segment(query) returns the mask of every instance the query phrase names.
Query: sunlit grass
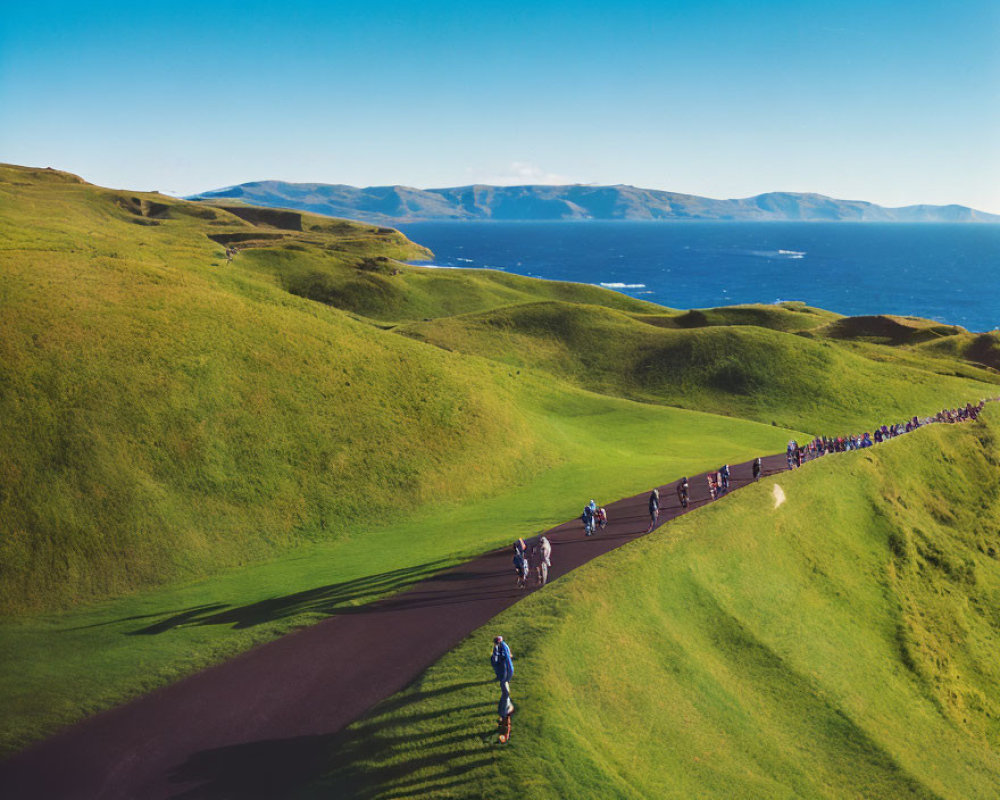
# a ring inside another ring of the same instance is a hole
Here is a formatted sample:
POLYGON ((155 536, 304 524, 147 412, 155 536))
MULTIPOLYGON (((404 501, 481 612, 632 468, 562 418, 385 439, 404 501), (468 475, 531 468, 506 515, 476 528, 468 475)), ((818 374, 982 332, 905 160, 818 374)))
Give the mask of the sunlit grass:
POLYGON ((1000 702, 998 696, 1000 549, 1000 453, 995 412, 991 425, 937 426, 863 453, 834 456, 753 486, 582 568, 503 613, 434 666, 413 686, 323 746, 331 764, 326 778, 301 793, 320 798, 335 789, 352 797, 715 798, 993 798, 1000 792, 1000 702), (503 748, 495 742, 495 689, 487 660, 491 637, 502 632, 516 654, 514 740, 503 748), (789 499, 775 510, 770 489, 777 480, 789 499))

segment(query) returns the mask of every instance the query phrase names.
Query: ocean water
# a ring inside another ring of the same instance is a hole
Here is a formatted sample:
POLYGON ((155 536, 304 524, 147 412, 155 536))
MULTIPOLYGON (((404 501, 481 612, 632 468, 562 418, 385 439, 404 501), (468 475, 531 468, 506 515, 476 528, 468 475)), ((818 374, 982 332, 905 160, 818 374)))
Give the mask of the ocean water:
POLYGON ((595 284, 674 308, 690 308, 796 300, 848 315, 884 313, 925 317, 982 332, 1000 327, 1000 225, 951 224, 648 222, 423 223, 399 225, 404 234, 435 252, 431 264, 444 267, 493 268, 530 276, 595 284))

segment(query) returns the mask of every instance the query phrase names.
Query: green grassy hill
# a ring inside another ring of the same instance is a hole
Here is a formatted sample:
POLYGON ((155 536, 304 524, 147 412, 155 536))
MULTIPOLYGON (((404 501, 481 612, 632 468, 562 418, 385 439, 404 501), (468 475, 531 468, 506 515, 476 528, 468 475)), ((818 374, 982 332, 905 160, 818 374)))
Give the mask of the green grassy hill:
POLYGON ((952 360, 959 358, 1000 372, 1000 333, 994 331, 980 334, 965 333, 950 337, 932 340, 922 345, 921 349, 928 353, 945 357, 952 360))
MULTIPOLYGON (((359 526, 379 526, 430 503, 488 496, 564 460, 551 429, 575 399, 573 386, 630 399, 707 410, 817 433, 925 411, 983 395, 982 384, 896 363, 877 363, 850 350, 864 345, 809 340, 788 332, 839 324, 834 315, 794 305, 674 312, 592 286, 539 281, 495 272, 415 268, 400 261, 429 255, 394 230, 280 210, 196 204, 151 194, 103 190, 59 171, 4 167, 0 173, 0 246, 4 251, 0 413, 8 423, 1 431, 0 613, 63 605, 269 558, 306 541, 329 541, 359 526), (223 257, 227 246, 240 248, 232 264, 223 257)), ((961 367, 970 377, 991 378, 984 370, 961 367)))
MULTIPOLYGON (((52 171, 5 168, 0 173, 0 246, 4 254, 0 354, 0 547, 0 705, 5 709, 0 750, 10 752, 62 725, 329 614, 339 605, 365 602, 466 557, 573 516, 582 497, 630 495, 669 475, 778 449, 791 432, 748 422, 613 399, 400 337, 363 318, 290 294, 279 274, 258 268, 267 255, 361 271, 371 258, 412 258, 425 253, 396 233, 302 215, 296 226, 283 217, 250 218, 161 197, 108 191, 52 171), (228 265, 218 233, 245 248, 228 265), (654 440, 670 447, 666 456, 648 443, 654 440), (135 636, 151 626, 165 635, 135 636)), ((614 293, 583 286, 586 298, 629 304, 614 293)))
MULTIPOLYGON (((107 595, 272 555, 304 540, 338 536, 354 525, 387 522, 407 506, 490 491, 558 460, 515 399, 521 391, 506 370, 468 364, 290 294, 239 265, 226 265, 214 237, 269 233, 226 212, 144 195, 121 195, 55 175, 7 169, 0 187, 0 245, 5 252, 0 350, 0 414, 6 422, 1 431, 0 611, 8 611, 107 595)), ((303 215, 309 234, 277 233, 261 249, 334 246, 345 248, 328 259, 344 264, 372 253, 411 258, 422 251, 399 235, 353 224, 318 233, 303 215)))
POLYGON ((1000 672, 995 655, 1000 644, 1000 414, 992 408, 983 423, 928 428, 863 453, 834 456, 747 489, 582 568, 501 615, 378 711, 327 743, 331 766, 325 780, 294 795, 319 798, 334 788, 352 797, 633 798, 993 798, 1000 794, 1000 672), (505 748, 495 744, 495 688, 487 656, 496 632, 506 636, 516 657, 514 739, 505 748), (771 490, 780 484, 788 500, 776 508, 771 490))
POLYGON ((106 190, 53 170, 0 167, 0 707, 4 708, 0 752, 14 750, 62 725, 329 614, 341 605, 365 602, 475 553, 559 522, 577 513, 581 498, 615 499, 682 474, 779 450, 790 436, 863 425, 995 394, 995 374, 966 360, 967 353, 824 339, 819 333, 838 316, 792 304, 683 312, 646 304, 600 288, 470 270, 434 270, 405 264, 430 254, 393 230, 281 210, 190 203, 155 194, 106 190))
POLYGON ((681 315, 653 317, 576 303, 549 301, 402 325, 397 331, 445 349, 480 355, 514 367, 539 370, 593 391, 758 420, 823 435, 869 428, 877 421, 929 413, 985 388, 966 379, 993 381, 997 377, 953 357, 947 364, 920 352, 870 344, 846 343, 796 335, 793 331, 814 329, 832 316, 810 310, 739 308, 698 311, 681 315))

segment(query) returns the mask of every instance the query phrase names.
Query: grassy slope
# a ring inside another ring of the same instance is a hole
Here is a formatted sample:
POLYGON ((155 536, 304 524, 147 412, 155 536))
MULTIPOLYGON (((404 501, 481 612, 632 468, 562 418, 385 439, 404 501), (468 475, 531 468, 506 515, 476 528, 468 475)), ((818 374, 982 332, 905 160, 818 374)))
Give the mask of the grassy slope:
POLYGON ((407 690, 343 734, 320 743, 332 761, 327 778, 295 795, 323 797, 333 788, 352 797, 629 798, 994 798, 1000 793, 1000 671, 995 656, 1000 640, 1000 422, 993 408, 987 424, 929 428, 861 454, 835 456, 744 491, 578 571, 515 607, 466 641, 407 690), (488 659, 491 636, 505 633, 517 656, 515 740, 504 749, 493 743, 495 694, 488 659), (775 510, 771 490, 777 480, 788 500, 775 510))
POLYGON ((369 263, 361 270, 322 256, 327 254, 320 248, 280 251, 272 248, 247 252, 245 266, 271 277, 290 292, 379 322, 403 322, 486 310, 508 305, 549 300, 592 304, 628 312, 650 314, 677 314, 668 309, 587 284, 539 280, 492 270, 431 268, 401 264, 369 263))
POLYGON ((455 561, 541 530, 575 515, 581 502, 595 494, 611 499, 636 493, 668 478, 726 461, 734 462, 780 448, 789 432, 767 426, 587 395, 558 393, 550 394, 552 419, 539 421, 565 460, 557 467, 478 502, 437 504, 382 528, 358 526, 349 536, 300 548, 268 562, 214 574, 211 578, 170 586, 64 612, 34 615, 0 626, 0 706, 6 710, 0 737, 0 752, 16 749, 85 713, 114 704, 288 630, 334 614, 339 606, 358 604, 399 588, 455 561))
POLYGON ((835 313, 807 306, 803 302, 787 301, 775 305, 753 304, 715 308, 695 309, 681 313, 636 315, 638 319, 661 327, 680 328, 695 328, 708 326, 729 325, 753 326, 787 332, 809 331, 843 318, 835 313))
MULTIPOLYGON (((359 225, 302 216, 304 232, 254 226, 228 213, 162 197, 105 191, 59 173, 7 169, 0 176, 0 246, 5 252, 0 347, 0 414, 7 423, 0 432, 0 612, 74 602, 268 557, 305 540, 335 538, 350 526, 384 523, 398 514, 397 499, 414 508, 427 502, 481 496, 560 462, 561 456, 526 415, 536 402, 539 382, 520 381, 505 368, 460 358, 393 336, 332 309, 290 295, 254 269, 261 258, 284 259, 367 276, 357 265, 377 257, 413 258, 424 252, 397 234, 359 225), (240 254, 230 267, 209 235, 232 237, 280 236, 286 238, 240 254)), ((617 294, 590 288, 586 296, 622 302, 617 294)))
POLYGON ((994 391, 953 372, 981 380, 995 379, 988 373, 950 360, 943 376, 941 360, 870 344, 832 342, 789 334, 791 311, 774 310, 772 316, 718 313, 725 309, 701 311, 706 326, 686 328, 648 324, 649 318, 603 308, 558 302, 543 302, 409 324, 396 329, 403 334, 455 351, 474 353, 520 368, 534 368, 600 392, 760 420, 823 434, 863 429, 880 420, 926 414, 976 395, 994 391), (777 330, 749 324, 750 320, 775 324, 777 330))
MULTIPOLYGON (((393 260, 417 258, 424 252, 392 231, 315 217, 252 219, 159 196, 101 190, 58 172, 0 169, 0 246, 4 251, 0 348, 0 412, 10 424, 0 430, 0 594, 5 610, 60 606, 109 595, 116 598, 65 612, 34 613, 0 625, 0 703, 5 709, 4 748, 17 747, 63 723, 354 602, 400 587, 425 571, 574 514, 580 496, 618 497, 681 473, 779 448, 788 431, 603 397, 494 361, 451 353, 380 330, 386 322, 544 301, 586 303, 585 314, 642 316, 644 329, 681 328, 693 318, 592 287, 538 282, 505 274, 411 268, 393 260), (354 287, 327 300, 343 311, 294 296, 302 276, 323 275, 326 287, 354 287), (229 267, 218 241, 238 241, 245 249, 229 267), (500 508, 510 528, 497 530, 500 508)), ((813 309, 707 309, 698 325, 742 324, 749 343, 768 325, 785 330, 812 329, 831 316, 813 309)), ((744 347, 748 361, 768 357, 767 348, 744 347)), ((981 386, 968 383, 962 400, 980 395, 981 386)), ((800 407, 789 419, 808 420, 800 407)))
POLYGON ((933 340, 922 344, 921 349, 925 352, 946 357, 953 360, 957 357, 971 362, 989 367, 995 370, 1000 370, 1000 333, 994 331, 986 333, 976 334, 969 333, 933 340))
MULTIPOLYGON (((788 431, 600 397, 428 347, 284 292, 271 277, 246 269, 249 250, 225 267, 202 219, 164 198, 135 197, 170 207, 158 225, 118 204, 122 197, 55 174, 8 170, 1 185, 0 228, 6 253, 0 365, 3 446, 0 450, 3 601, 7 609, 63 605, 108 594, 126 596, 70 611, 23 615, 0 626, 0 703, 4 708, 3 748, 14 748, 62 724, 331 611, 335 607, 399 587, 431 568, 565 518, 598 489, 613 497, 639 491, 658 478, 779 448, 788 431), (153 625, 164 635, 127 636, 153 625)), ((354 251, 386 252, 385 239, 350 225, 354 251)), ((262 231, 217 211, 227 233, 258 235, 262 231)), ((297 258, 323 243, 314 231, 293 244, 297 258)), ((399 239, 394 251, 403 258, 415 250, 399 239)))

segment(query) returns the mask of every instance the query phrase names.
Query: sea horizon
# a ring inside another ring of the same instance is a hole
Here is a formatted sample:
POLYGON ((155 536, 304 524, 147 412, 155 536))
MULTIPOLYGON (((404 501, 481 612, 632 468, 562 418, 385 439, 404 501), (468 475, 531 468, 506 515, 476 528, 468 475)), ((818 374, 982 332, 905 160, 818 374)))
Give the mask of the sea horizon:
POLYGON ((432 250, 435 258, 418 265, 458 268, 495 269, 532 277, 597 285, 669 307, 688 308, 797 301, 849 316, 883 314, 920 317, 982 333, 1000 327, 1000 225, 960 223, 804 222, 658 221, 656 220, 414 222, 397 225, 408 237, 432 250))

